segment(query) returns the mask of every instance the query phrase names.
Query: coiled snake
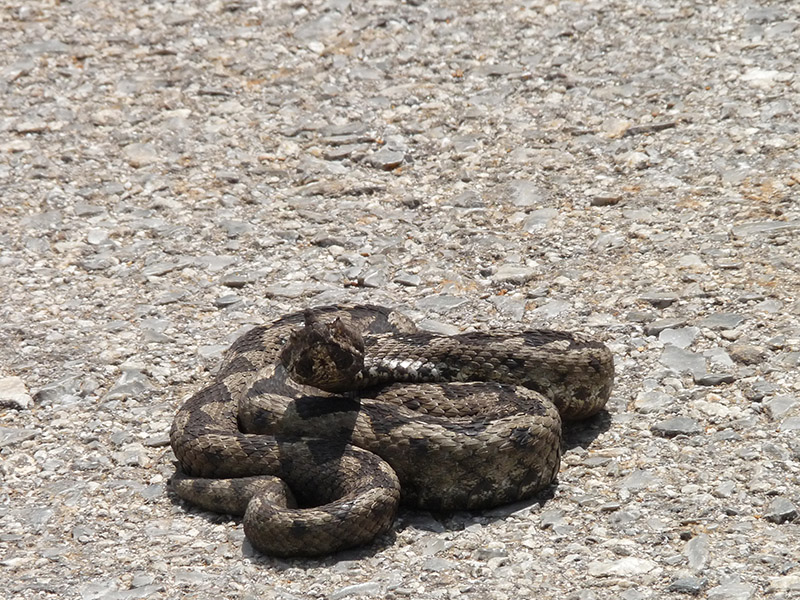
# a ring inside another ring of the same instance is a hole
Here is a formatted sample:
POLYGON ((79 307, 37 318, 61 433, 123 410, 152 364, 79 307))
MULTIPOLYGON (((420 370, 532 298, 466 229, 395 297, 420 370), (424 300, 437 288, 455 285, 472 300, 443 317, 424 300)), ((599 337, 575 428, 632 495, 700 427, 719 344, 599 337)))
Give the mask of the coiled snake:
POLYGON ((545 330, 447 336, 417 331, 412 322, 397 311, 377 306, 327 306, 289 315, 243 334, 230 348, 214 381, 190 398, 177 412, 169 437, 180 466, 170 484, 178 496, 200 507, 217 512, 243 515, 244 530, 255 549, 278 556, 321 555, 368 542, 391 527, 399 503, 436 510, 485 508, 526 498, 555 481, 560 461, 561 421, 590 417, 606 404, 614 378, 613 357, 605 345, 568 333, 545 330))

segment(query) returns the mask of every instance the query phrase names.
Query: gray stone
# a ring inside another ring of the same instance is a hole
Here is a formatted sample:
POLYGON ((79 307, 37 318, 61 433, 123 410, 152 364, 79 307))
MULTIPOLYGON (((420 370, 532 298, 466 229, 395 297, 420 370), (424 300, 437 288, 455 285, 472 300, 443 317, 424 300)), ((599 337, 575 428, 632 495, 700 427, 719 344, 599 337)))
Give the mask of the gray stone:
POLYGON ((448 312, 464 305, 469 301, 465 298, 444 294, 440 295, 430 296, 423 298, 417 302, 417 307, 421 310, 431 310, 435 312, 444 313, 448 312))
POLYGON ((283 298, 296 299, 311 293, 317 293, 322 289, 320 285, 312 282, 292 282, 287 284, 282 284, 270 285, 263 288, 264 295, 269 298, 283 298))
POLYGON ((47 383, 35 393, 35 401, 42 406, 47 406, 55 404, 71 404, 77 400, 78 396, 81 392, 81 378, 77 375, 69 375, 52 382, 47 383))
POLYGON ((600 252, 611 249, 624 247, 626 240, 625 236, 619 233, 601 233, 593 240, 590 246, 590 249, 595 252, 600 252))
POLYGON ((539 205, 547 199, 547 192, 541 188, 534 182, 526 180, 515 180, 508 184, 507 189, 507 194, 510 201, 514 206, 523 207, 530 207, 539 205))
POLYGON ((678 416, 660 422, 653 425, 651 429, 655 434, 666 437, 673 437, 679 435, 694 435, 702 432, 702 428, 695 420, 688 417, 678 416))
POLYGON ((174 583, 181 585, 196 585, 205 583, 209 579, 209 575, 206 572, 186 569, 177 569, 173 571, 174 583))
POLYGON ((552 527, 556 525, 566 524, 563 510, 556 509, 554 510, 546 510, 541 513, 540 518, 540 524, 542 528, 552 527))
POLYGON ((763 516, 768 521, 778 524, 797 519, 798 514, 797 507, 788 499, 784 497, 777 497, 771 501, 763 516))
POLYGON ((504 547, 500 545, 496 547, 491 544, 486 547, 478 548, 474 553, 475 560, 487 561, 492 558, 503 558, 509 556, 508 550, 504 547))
POLYGON ((787 395, 778 395, 763 403, 767 409, 771 418, 775 420, 781 419, 788 413, 797 407, 800 402, 796 397, 787 395))
POLYGON ((491 296, 491 303, 502 313, 509 316, 516 321, 521 321, 525 312, 526 302, 524 298, 508 295, 491 296))
POLYGON ((696 327, 683 327, 675 329, 671 328, 662 330, 658 335, 660 341, 665 344, 670 344, 679 348, 684 349, 691 345, 699 333, 701 331, 696 327))
POLYGON ((22 379, 18 377, 2 377, 0 380, 0 406, 8 407, 18 409, 26 409, 30 407, 33 401, 22 379))
POLYGON ((238 262, 238 257, 230 255, 207 255, 196 258, 196 263, 201 266, 204 267, 213 272, 222 270, 238 262))
POLYGON ((554 219, 558 216, 558 211, 553 208, 543 208, 530 212, 523 223, 522 229, 530 234, 546 228, 550 223, 554 219))
POLYGON ((718 374, 705 373, 701 375, 694 375, 694 380, 697 385, 706 386, 715 386, 717 385, 733 383, 738 378, 733 374, 728 373, 718 374))
POLYGON ((481 197, 473 190, 468 190, 459 194, 450 200, 453 206, 465 208, 478 208, 484 206, 485 204, 481 197))
POLYGON ((721 312, 713 314, 699 321, 698 324, 701 327, 705 327, 713 329, 733 329, 735 328, 745 321, 745 316, 734 313, 721 312))
POLYGON ((697 577, 683 577, 673 581, 667 588, 668 591, 673 592, 695 595, 699 594, 706 586, 708 582, 708 579, 697 577))
POLYGON ((675 398, 668 394, 655 390, 650 390, 639 392, 634 402, 634 406, 639 413, 646 414, 662 412, 670 408, 675 403, 675 398))
POLYGON ((35 133, 41 133, 47 130, 47 124, 44 120, 35 118, 33 119, 25 120, 17 122, 13 127, 13 130, 20 134, 35 133))
POLYGON ((649 336, 658 336, 663 331, 667 329, 675 329, 680 328, 686 325, 688 321, 683 318, 664 318, 666 319, 661 319, 649 324, 645 328, 645 334, 649 336))
POLYGON ((453 568, 455 564, 453 561, 443 558, 433 556, 435 557, 430 557, 424 560, 422 564, 422 569, 426 571, 438 572, 443 571, 448 571, 453 568))
POLYGON ((727 352, 722 347, 714 347, 704 351, 703 355, 707 357, 712 364, 725 368, 731 368, 735 367, 735 364, 727 352))
POLYGON ((766 381, 766 380, 759 378, 749 387, 751 388, 745 390, 747 399, 753 401, 761 401, 765 396, 773 394, 779 389, 774 383, 766 381))
POLYGON ((502 264, 491 277, 493 284, 512 283, 518 285, 522 285, 535 277, 537 270, 533 268, 521 265, 509 264, 502 264))
POLYGON ((800 228, 800 221, 765 221, 763 222, 753 222, 733 227, 732 232, 735 236, 743 237, 767 233, 770 234, 792 231, 800 228))
POLYGON ((782 302, 772 299, 767 299, 760 302, 752 308, 757 311, 761 311, 772 314, 775 314, 781 311, 784 306, 782 302))
POLYGON ((143 445, 147 447, 164 447, 170 444, 170 440, 168 432, 163 432, 151 436, 147 438, 143 441, 143 445))
POLYGON ((706 566, 710 556, 710 542, 708 534, 699 534, 688 541, 685 547, 684 552, 687 558, 689 566, 693 571, 702 571, 706 566))
POLYGON ((648 292, 639 296, 639 299, 649 303, 657 308, 666 308, 678 300, 679 298, 678 294, 670 292, 648 292))
POLYGON ((405 156, 403 152, 385 147, 367 157, 367 162, 374 167, 386 171, 392 170, 398 167, 403 163, 405 156))
POLYGON ((621 481, 620 486, 622 489, 631 490, 639 490, 646 489, 654 485, 659 484, 659 480, 650 470, 637 469, 632 472, 621 481))
POLYGON ((97 215, 101 215, 106 212, 105 206, 101 206, 98 204, 89 204, 85 202, 76 202, 72 210, 75 214, 76 217, 93 217, 97 215))
POLYGON ((707 600, 749 600, 755 596, 756 588, 754 585, 744 584, 737 582, 727 582, 721 585, 708 589, 707 600))
POLYGON ((591 576, 598 577, 606 577, 610 576, 623 577, 627 577, 644 574, 648 573, 657 567, 657 563, 651 560, 632 556, 628 556, 623 558, 611 561, 595 561, 588 564, 588 572, 591 576))
POLYGON ((393 281, 402 285, 412 287, 420 285, 423 282, 419 275, 408 273, 404 271, 399 271, 396 275, 393 281))
POLYGON ((235 294, 228 294, 221 296, 217 297, 214 301, 214 305, 219 308, 226 308, 238 304, 242 302, 242 298, 235 294))
POLYGON ((131 166, 138 168, 146 166, 151 164, 157 162, 159 158, 157 150, 153 144, 145 143, 132 143, 123 148, 123 154, 131 166))
POLYGON ((380 594, 381 590, 381 585, 377 582, 364 582, 362 583, 350 585, 337 589, 328 596, 330 600, 338 600, 344 598, 355 596, 374 596, 380 594))
POLYGON ((766 591, 767 594, 774 594, 778 592, 800 592, 800 575, 787 575, 770 578, 769 585, 766 591))
POLYGON ((144 267, 142 270, 142 274, 147 277, 161 276, 171 272, 181 267, 180 263, 170 262, 159 262, 144 267))
POLYGON ((684 350, 672 345, 666 345, 663 351, 660 360, 663 365, 669 369, 678 373, 684 373, 688 372, 697 377, 703 376, 706 372, 706 359, 702 356, 689 351, 684 350))
POLYGON ((626 320, 634 322, 645 323, 652 320, 654 317, 654 313, 649 311, 632 310, 627 313, 625 317, 626 320))
POLYGON ((147 376, 137 369, 124 369, 122 374, 116 383, 107 393, 105 397, 106 400, 121 399, 138 396, 145 392, 153 389, 154 387, 147 376))
POLYGON ((241 180, 241 174, 234 171, 228 170, 220 170, 215 173, 216 178, 226 183, 232 184, 237 183, 241 180))
POLYGON ((154 306, 161 306, 179 302, 188 296, 188 292, 185 290, 174 290, 158 295, 153 301, 154 306))
POLYGON ((351 143, 338 145, 334 144, 332 148, 328 148, 324 153, 324 157, 326 160, 339 161, 349 158, 357 160, 364 156, 369 147, 367 144, 351 143))
POLYGON ((232 288, 239 289, 256 280, 255 274, 236 272, 224 275, 220 280, 221 285, 232 288))
POLYGON ((243 221, 233 220, 226 220, 221 222, 221 226, 225 229, 226 233, 229 238, 236 238, 242 235, 252 232, 255 228, 251 224, 243 221))
POLYGON ((568 310, 569 310, 570 306, 569 302, 558 300, 554 300, 548 302, 543 305, 536 308, 533 312, 537 314, 540 318, 547 319, 551 319, 568 310))
POLYGON ((20 442, 35 438, 40 432, 38 429, 0 427, 0 448, 4 448, 20 442))
POLYGON ((727 480, 720 483, 714 490, 714 495, 718 497, 729 497, 733 492, 736 488, 736 483, 731 480, 727 480))

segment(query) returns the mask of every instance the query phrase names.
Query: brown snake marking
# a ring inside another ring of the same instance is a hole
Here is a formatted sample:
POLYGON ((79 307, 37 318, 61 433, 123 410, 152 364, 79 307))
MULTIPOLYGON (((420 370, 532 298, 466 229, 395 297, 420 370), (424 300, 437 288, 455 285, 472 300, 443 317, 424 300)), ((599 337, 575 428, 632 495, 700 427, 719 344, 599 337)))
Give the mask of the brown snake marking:
POLYGON ((191 397, 177 412, 171 431, 171 444, 180 465, 171 487, 183 499, 211 511, 244 515, 244 530, 254 547, 266 553, 283 556, 326 554, 367 542, 390 528, 399 502, 429 509, 479 509, 527 498, 554 482, 560 463, 561 421, 585 418, 601 410, 609 397, 614 375, 612 353, 602 344, 567 333, 546 330, 443 336, 421 332, 402 314, 379 306, 330 307, 295 313, 245 333, 229 349, 214 382, 191 397), (344 391, 343 376, 349 369, 354 391, 344 391), (311 382, 330 391, 302 384, 296 380, 311 382))

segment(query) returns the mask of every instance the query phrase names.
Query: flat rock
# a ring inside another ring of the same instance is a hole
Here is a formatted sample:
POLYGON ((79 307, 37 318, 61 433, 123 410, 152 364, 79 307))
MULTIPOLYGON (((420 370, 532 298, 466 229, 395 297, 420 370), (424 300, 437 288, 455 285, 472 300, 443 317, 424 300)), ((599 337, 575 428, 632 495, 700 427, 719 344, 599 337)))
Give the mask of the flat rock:
POLYGON ((671 582, 667 589, 668 591, 687 594, 695 595, 699 594, 708 583, 707 579, 698 577, 682 577, 671 582))
POLYGON ((648 292, 639 296, 639 299, 648 303, 658 308, 665 308, 671 305, 679 299, 679 295, 671 292, 648 292))
POLYGON ((698 322, 698 326, 714 329, 734 329, 746 320, 744 316, 737 313, 719 312, 702 319, 698 322))
POLYGON ((700 332, 700 329, 696 327, 683 327, 681 328, 670 328, 662 330, 658 335, 660 341, 665 344, 670 344, 679 348, 684 349, 691 345, 700 332))
POLYGON ((546 228, 558 215, 558 211, 553 208, 543 208, 530 212, 523 223, 523 230, 529 233, 533 233, 546 228))
POLYGON ((713 386, 732 383, 737 379, 736 375, 731 373, 721 373, 717 374, 709 373, 704 373, 699 375, 694 374, 694 380, 698 385, 705 386, 713 386))
POLYGON ((649 572, 656 568, 658 564, 651 560, 630 556, 612 561, 596 561, 589 563, 588 568, 589 574, 596 577, 604 577, 613 576, 626 577, 644 574, 649 572))
POLYGON ((708 534, 700 534, 695 536, 687 542, 684 551, 688 561, 689 567, 694 571, 702 571, 706 566, 710 556, 710 540, 708 534))
POLYGON ((26 387, 24 382, 20 377, 6 377, 0 378, 0 406, 4 406, 19 409, 26 409, 30 407, 33 400, 26 387))
POLYGON ((0 448, 3 448, 24 441, 35 438, 40 432, 39 430, 22 428, 0 427, 0 448))
POLYGON ((639 392, 634 401, 634 406, 638 412, 645 414, 661 412, 669 409, 676 401, 675 397, 660 391, 654 390, 639 392))
POLYGON ((712 588, 708 590, 707 599, 710 600, 749 600, 755 596, 756 590, 756 586, 737 582, 729 582, 712 588))
POLYGON ((521 265, 503 264, 496 271, 492 276, 491 279, 494 284, 509 283, 520 285, 525 283, 532 279, 536 276, 537 270, 533 268, 521 265))
POLYGON ((765 350, 759 347, 747 344, 732 344, 727 348, 727 352, 731 359, 736 362, 747 365, 752 365, 761 363, 765 357, 765 350))
POLYGON ((764 405, 767 409, 771 418, 775 420, 781 419, 796 408, 800 403, 797 397, 788 395, 778 395, 764 402, 764 405))
POLYGON ((706 359, 702 356, 682 349, 672 345, 666 345, 663 351, 660 360, 664 366, 678 373, 684 373, 688 372, 697 377, 703 376, 706 372, 706 359))
POLYGON ((499 296, 493 296, 491 299, 492 304, 502 313, 509 316, 515 321, 521 321, 524 315, 526 306, 526 302, 524 298, 510 295, 501 295, 499 296))
POLYGON ((779 431, 795 431, 800 430, 800 417, 788 417, 781 422, 779 426, 779 431))
POLYGON ((381 590, 381 585, 377 582, 364 582, 343 587, 336 590, 329 595, 330 600, 339 600, 345 598, 356 596, 360 597, 364 596, 368 597, 378 595, 381 590))
POLYGON ((429 296, 418 301, 416 306, 421 310, 431 310, 435 312, 445 313, 464 305, 469 301, 466 298, 443 294, 444 295, 429 296))
POLYGON ((655 434, 666 437, 673 437, 679 435, 693 435, 702 432, 702 428, 695 420, 688 417, 678 416, 654 424, 651 429, 655 434))
POLYGON ((663 331, 667 329, 674 329, 681 328, 687 324, 689 320, 682 318, 667 318, 663 319, 660 319, 649 324, 645 328, 645 334, 651 336, 658 336, 663 331))
POLYGON ((508 198, 514 206, 523 207, 530 207, 540 205, 547 197, 547 192, 534 182, 527 180, 515 180, 508 184, 507 189, 508 198))
POLYGON ((382 170, 387 171, 397 168, 403 163, 405 156, 403 152, 394 150, 385 147, 380 150, 368 156, 367 161, 374 167, 382 170))
POLYGON ((779 524, 797 519, 798 514, 798 510, 794 503, 787 498, 783 497, 777 497, 771 501, 763 516, 767 520, 774 523, 779 524))
POLYGON ((145 143, 133 143, 123 148, 123 154, 128 161, 130 165, 137 168, 146 166, 151 164, 157 162, 159 158, 157 150, 153 144, 145 143))

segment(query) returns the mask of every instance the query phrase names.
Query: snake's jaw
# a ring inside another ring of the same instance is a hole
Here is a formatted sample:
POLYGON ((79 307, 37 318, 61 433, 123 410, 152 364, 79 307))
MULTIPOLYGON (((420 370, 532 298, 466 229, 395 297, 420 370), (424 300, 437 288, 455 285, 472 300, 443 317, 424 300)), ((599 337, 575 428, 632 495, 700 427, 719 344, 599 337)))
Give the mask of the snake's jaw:
POLYGON ((338 318, 330 323, 323 322, 313 312, 307 310, 304 315, 306 324, 303 329, 292 332, 280 355, 280 360, 293 380, 299 383, 331 392, 338 392, 351 389, 353 380, 364 367, 364 343, 361 333, 338 318))

